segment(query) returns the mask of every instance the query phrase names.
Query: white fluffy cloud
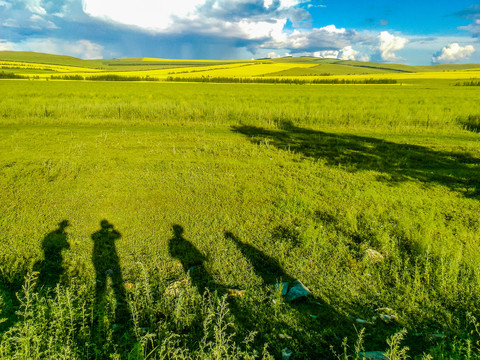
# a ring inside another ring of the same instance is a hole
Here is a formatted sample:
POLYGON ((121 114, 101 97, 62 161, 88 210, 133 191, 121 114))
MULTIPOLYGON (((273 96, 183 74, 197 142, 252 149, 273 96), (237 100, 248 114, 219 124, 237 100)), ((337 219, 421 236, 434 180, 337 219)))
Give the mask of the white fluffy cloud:
POLYGON ((165 31, 174 24, 176 18, 192 18, 197 11, 199 6, 205 4, 205 0, 176 0, 172 1, 138 0, 134 1, 128 0, 83 0, 83 7, 85 12, 91 16, 129 25, 134 25, 140 27, 160 31, 165 31))
POLYGON ((40 0, 24 0, 26 8, 33 13, 40 15, 46 15, 47 13, 45 9, 42 5, 42 1, 40 0))
POLYGON ((281 33, 287 21, 285 10, 300 4, 303 0, 264 0, 262 4, 255 0, 179 0, 171 1, 145 0, 138 0, 134 2, 130 0, 83 0, 83 10, 92 17, 127 25, 132 25, 142 29, 157 33, 173 34, 192 33, 225 37, 236 37, 250 40, 254 39, 277 38, 281 33))
POLYGON ((387 31, 382 31, 378 37, 379 41, 380 41, 379 48, 381 58, 386 61, 391 61, 398 60, 398 58, 395 54, 396 51, 403 49, 408 42, 407 38, 402 37, 391 34, 387 31))
POLYGON ((314 58, 315 57, 326 58, 334 59, 349 60, 356 60, 356 56, 360 53, 359 52, 353 49, 352 46, 347 46, 339 50, 333 50, 317 51, 313 53, 314 58))
POLYGON ((360 53, 359 52, 353 49, 352 46, 346 46, 348 47, 344 47, 341 51, 341 55, 340 59, 345 60, 356 60, 356 56, 360 53))
POLYGON ((432 57, 432 63, 454 63, 460 60, 466 59, 472 55, 476 51, 472 45, 460 46, 459 43, 452 43, 444 47, 443 47, 441 51, 436 54, 432 57))
POLYGON ((262 46, 263 48, 280 49, 290 49, 300 51, 315 51, 315 49, 323 48, 329 50, 321 50, 324 51, 337 51, 332 49, 340 49, 349 46, 352 41, 357 35, 355 31, 338 28, 334 25, 329 25, 324 27, 311 29, 307 31, 303 31, 295 30, 290 33, 283 33, 270 41, 265 42, 262 46))
POLYGON ((36 39, 23 41, 18 43, 6 42, 0 42, 0 50, 23 51, 45 52, 46 53, 68 55, 78 57, 85 59, 96 59, 103 58, 103 53, 104 49, 102 46, 87 40, 80 40, 72 42, 59 39, 49 38, 44 39, 36 39))
POLYGON ((326 50, 322 51, 317 51, 313 53, 314 58, 315 57, 324 58, 337 59, 339 54, 339 51, 337 50, 326 50))

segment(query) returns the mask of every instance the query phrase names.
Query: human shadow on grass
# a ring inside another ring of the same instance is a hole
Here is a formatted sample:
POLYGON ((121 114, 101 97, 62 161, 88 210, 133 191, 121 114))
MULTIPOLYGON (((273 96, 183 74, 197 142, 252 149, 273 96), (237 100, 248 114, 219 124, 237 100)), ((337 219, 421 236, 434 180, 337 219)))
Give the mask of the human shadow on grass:
POLYGON ((96 274, 95 298, 94 309, 94 321, 92 335, 95 343, 103 348, 104 353, 112 349, 105 349, 105 341, 109 332, 113 330, 113 340, 116 345, 127 348, 132 344, 127 343, 132 338, 131 334, 132 328, 132 316, 127 301, 126 291, 124 283, 118 255, 116 249, 115 242, 121 238, 121 234, 115 229, 113 225, 106 220, 102 220, 100 224, 101 229, 91 235, 91 237, 94 243, 92 259, 96 274), (111 287, 115 303, 113 304, 114 310, 111 309, 112 303, 108 303, 109 298, 108 293, 108 279, 110 279, 111 287), (114 323, 109 325, 109 328, 106 328, 108 313, 114 313, 114 323))
POLYGON ((432 150, 424 146, 397 143, 376 138, 345 134, 337 134, 304 128, 296 126, 289 122, 280 123, 278 131, 254 126, 234 126, 232 131, 248 136, 253 143, 264 141, 282 150, 288 150, 302 155, 308 158, 324 160, 329 166, 340 166, 348 171, 373 170, 390 176, 379 176, 377 179, 391 183, 413 180, 417 180, 427 184, 431 183, 445 186, 468 197, 476 198, 480 197, 480 178, 478 174, 480 160, 467 154, 432 150))
POLYGON ((38 289, 47 291, 55 287, 60 281, 65 271, 63 264, 63 251, 70 249, 70 245, 67 239, 68 235, 65 230, 70 225, 68 220, 63 220, 58 224, 58 228, 45 236, 42 242, 42 248, 45 258, 34 266, 34 270, 39 272, 37 284, 38 289))
MULTIPOLYGON (((282 331, 285 337, 275 340, 283 343, 281 347, 295 344, 297 347, 296 354, 304 358, 332 358, 333 354, 330 350, 330 344, 340 346, 340 339, 336 334, 352 338, 354 334, 354 329, 350 321, 331 306, 311 294, 306 297, 294 298, 288 293, 284 298, 284 309, 290 316, 295 317, 290 319, 279 315, 271 319, 269 326, 271 331, 282 331), (302 334, 297 331, 299 327, 303 328, 302 334)), ((252 267, 254 271, 263 281, 263 285, 274 291, 282 282, 288 283, 290 288, 295 282, 295 278, 288 274, 277 260, 254 246, 241 240, 231 232, 227 231, 224 234, 225 240, 233 242, 252 267)), ((237 309, 237 314, 243 315, 239 320, 254 330, 258 324, 254 324, 257 320, 253 313, 252 309, 243 312, 237 309)))
POLYGON ((1 301, 0 314, 0 336, 14 326, 17 320, 16 309, 17 311, 20 304, 17 295, 22 289, 23 282, 24 278, 18 275, 11 276, 7 276, 2 274, 0 277, 0 297, 1 301))
POLYGON ((184 236, 184 230, 182 226, 176 224, 172 226, 173 236, 168 243, 169 252, 172 257, 179 260, 182 265, 184 272, 189 274, 193 286, 195 286, 201 294, 208 288, 216 290, 223 294, 225 290, 220 286, 214 284, 216 283, 205 268, 204 264, 207 259, 195 246, 191 241, 187 240, 184 236))
MULTIPOLYGON (((58 228, 46 235, 42 241, 43 259, 36 262, 33 266, 33 271, 39 275, 35 277, 36 280, 35 291, 45 293, 56 287, 60 282, 65 270, 63 264, 63 251, 68 250, 70 246, 67 240, 68 235, 65 230, 69 225, 68 220, 63 220, 58 224, 58 228)), ((16 311, 20 304, 18 296, 22 291, 25 281, 25 275, 27 269, 16 274, 5 275, 0 273, 0 296, 2 300, 4 311, 0 315, 0 319, 4 318, 6 320, 0 323, 0 333, 4 332, 11 328, 17 321, 16 311)))

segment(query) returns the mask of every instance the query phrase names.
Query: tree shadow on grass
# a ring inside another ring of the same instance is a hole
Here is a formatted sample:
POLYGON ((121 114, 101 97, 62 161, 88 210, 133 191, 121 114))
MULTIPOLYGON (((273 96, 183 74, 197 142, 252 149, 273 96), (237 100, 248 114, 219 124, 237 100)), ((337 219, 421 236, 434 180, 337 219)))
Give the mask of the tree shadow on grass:
POLYGON ((340 166, 351 172, 363 170, 374 170, 390 176, 379 176, 378 179, 392 183, 413 180, 417 180, 427 184, 431 183, 445 186, 468 197, 476 198, 480 197, 480 178, 478 174, 480 166, 480 159, 461 153, 435 151, 423 146, 396 143, 375 138, 343 134, 335 134, 299 127, 287 122, 280 124, 278 131, 252 126, 239 126, 233 127, 233 131, 248 136, 253 143, 264 141, 282 150, 289 150, 311 159, 323 159, 329 166, 340 166))

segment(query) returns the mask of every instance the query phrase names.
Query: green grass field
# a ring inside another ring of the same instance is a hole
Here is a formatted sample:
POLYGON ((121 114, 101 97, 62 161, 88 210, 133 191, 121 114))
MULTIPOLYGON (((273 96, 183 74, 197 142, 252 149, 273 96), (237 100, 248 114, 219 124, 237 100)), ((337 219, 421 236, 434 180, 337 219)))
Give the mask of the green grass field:
POLYGON ((405 359, 399 348, 415 359, 475 359, 480 357, 479 299, 480 293, 480 136, 478 128, 479 87, 450 86, 450 82, 427 80, 404 85, 294 85, 0 80, 0 359, 107 359, 282 359, 282 352, 293 351, 292 359, 363 359, 363 351, 385 351, 390 359, 405 359), (312 292, 310 296, 290 302, 274 284, 299 280, 312 292))

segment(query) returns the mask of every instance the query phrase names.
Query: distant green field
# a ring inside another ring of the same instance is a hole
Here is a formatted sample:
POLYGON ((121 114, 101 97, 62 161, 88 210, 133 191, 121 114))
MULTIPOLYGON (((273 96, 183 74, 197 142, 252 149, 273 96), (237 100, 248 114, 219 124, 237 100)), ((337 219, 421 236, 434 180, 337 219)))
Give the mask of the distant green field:
POLYGON ((52 80, 66 79, 73 80, 80 80, 92 77, 92 72, 103 73, 101 77, 104 81, 122 79, 132 81, 154 80, 163 81, 198 81, 203 77, 205 81, 232 82, 242 82, 237 79, 250 79, 243 82, 276 82, 272 79, 279 78, 284 83, 327 83, 331 82, 339 84, 348 83, 365 83, 370 75, 376 81, 389 79, 393 83, 410 83, 427 79, 448 80, 453 84, 460 81, 480 79, 480 64, 412 66, 398 64, 378 63, 307 57, 251 60, 245 61, 181 60, 146 58, 105 59, 87 61, 71 57, 36 53, 16 52, 5 51, 0 53, 0 67, 19 75, 24 74, 36 78, 47 79, 49 72, 54 72, 52 80), (332 77, 338 80, 326 79, 332 77))
POLYGON ((416 66, 412 66, 400 64, 365 62, 348 60, 328 59, 309 57, 288 57, 284 58, 272 59, 273 62, 282 63, 309 63, 323 65, 339 65, 338 68, 347 67, 355 67, 367 69, 371 69, 377 71, 384 70, 388 72, 396 71, 397 72, 406 72, 449 71, 463 70, 468 69, 479 68, 480 64, 471 63, 469 64, 444 64, 438 65, 416 66))
POLYGON ((89 68, 98 69, 102 67, 101 62, 98 61, 84 60, 73 57, 68 56, 47 54, 43 53, 29 52, 5 51, 0 51, 0 60, 13 61, 26 62, 44 64, 48 64, 70 66, 75 66, 89 68))
MULTIPOLYGON (((451 86, 451 80, 419 79, 404 85, 301 85, 19 80, 0 80, 0 359, 23 358, 110 359, 281 359, 287 348, 298 359, 363 359, 359 352, 380 350, 395 359, 395 347, 405 348, 412 359, 474 359, 479 357, 480 288, 480 134, 478 130, 480 86, 451 86), (307 297, 292 301, 281 293, 281 281, 292 284, 298 278, 312 293, 307 297)), ((245 65, 234 71, 252 71, 245 65)))
POLYGON ((369 67, 365 66, 353 66, 345 64, 329 64, 327 63, 308 68, 295 68, 287 70, 265 74, 264 76, 309 76, 342 75, 346 75, 365 74, 396 73, 400 71, 394 69, 369 67))

